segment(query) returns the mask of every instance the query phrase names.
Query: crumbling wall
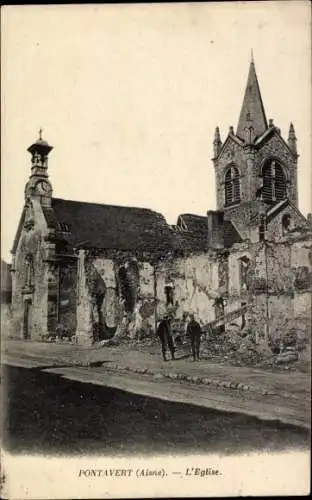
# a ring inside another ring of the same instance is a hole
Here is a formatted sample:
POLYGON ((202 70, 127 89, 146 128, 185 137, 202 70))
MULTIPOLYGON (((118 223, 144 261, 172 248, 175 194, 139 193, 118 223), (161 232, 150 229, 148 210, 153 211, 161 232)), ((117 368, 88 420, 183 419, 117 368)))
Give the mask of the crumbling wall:
POLYGON ((77 325, 76 313, 77 307, 77 265, 75 261, 71 263, 65 263, 60 266, 59 275, 60 282, 59 289, 59 322, 64 328, 67 335, 71 336, 75 334, 77 325))
POLYGON ((255 265, 251 290, 253 305, 250 323, 255 331, 260 335, 266 336, 268 341, 275 342, 279 339, 287 338, 290 331, 299 338, 309 338, 311 329, 311 288, 312 278, 311 254, 312 242, 308 237, 304 239, 300 238, 297 240, 280 242, 276 244, 264 242, 260 244, 254 254, 254 261, 255 265))
POLYGON ((157 316, 158 320, 168 311, 172 313, 174 318, 181 321, 186 314, 194 313, 198 320, 203 324, 213 320, 215 316, 214 305, 214 301, 218 293, 219 284, 218 281, 218 261, 216 257, 205 253, 206 254, 194 254, 186 257, 168 261, 157 267, 157 297, 158 301, 157 316), (168 279, 172 281, 174 288, 174 308, 169 308, 166 302, 165 284, 168 279))
POLYGON ((155 328, 155 288, 154 267, 148 262, 139 261, 136 256, 128 252, 112 251, 93 254, 94 253, 80 250, 79 279, 79 290, 77 336, 80 343, 105 340, 114 337, 124 337, 137 338, 143 335, 149 335, 155 328))
POLYGON ((281 239, 289 234, 289 230, 292 231, 297 228, 307 227, 307 223, 304 219, 302 215, 296 211, 290 206, 287 206, 282 210, 267 224, 267 228, 266 232, 267 236, 267 239, 271 241, 281 239), (287 230, 283 227, 283 217, 287 215, 289 216, 289 226, 287 230))
POLYGON ((77 324, 76 335, 78 343, 89 345, 93 342, 93 326, 92 307, 92 303, 87 284, 86 254, 86 250, 79 250, 77 285, 77 324))
POLYGON ((139 268, 139 281, 140 285, 139 298, 139 305, 138 309, 141 319, 141 329, 143 334, 150 335, 155 332, 157 319, 156 312, 157 308, 156 291, 156 274, 154 265, 148 262, 141 262, 139 268))
POLYGON ((312 301, 311 297, 312 293, 312 240, 311 236, 294 242, 291 247, 291 268, 293 276, 293 285, 294 291, 293 310, 294 323, 293 327, 298 331, 300 336, 305 338, 307 343, 311 342, 312 307, 312 301))

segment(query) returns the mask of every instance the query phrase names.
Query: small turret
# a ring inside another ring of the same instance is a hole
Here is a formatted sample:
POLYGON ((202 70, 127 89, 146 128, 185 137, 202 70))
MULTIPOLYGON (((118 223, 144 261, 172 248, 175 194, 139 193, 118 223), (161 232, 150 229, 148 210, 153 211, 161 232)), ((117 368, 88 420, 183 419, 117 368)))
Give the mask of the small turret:
POLYGON ((219 127, 217 127, 216 126, 214 139, 213 143, 214 157, 217 158, 221 150, 222 146, 222 140, 221 142, 219 127))
POLYGON ((297 153, 297 139, 295 134, 295 130, 293 124, 294 123, 290 123, 289 133, 288 138, 288 145, 291 151, 296 155, 297 153))
POLYGON ((42 131, 40 128, 39 137, 28 149, 31 155, 31 175, 25 187, 25 199, 35 196, 39 198, 42 205, 49 206, 51 205, 52 188, 48 178, 48 156, 53 147, 44 140, 42 138, 42 131))

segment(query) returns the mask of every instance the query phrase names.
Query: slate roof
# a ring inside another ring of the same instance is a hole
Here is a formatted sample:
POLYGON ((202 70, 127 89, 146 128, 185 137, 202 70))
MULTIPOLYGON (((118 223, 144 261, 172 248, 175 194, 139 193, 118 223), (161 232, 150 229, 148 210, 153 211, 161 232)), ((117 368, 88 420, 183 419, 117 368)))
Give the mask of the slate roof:
POLYGON ((247 83, 240 115, 236 135, 242 139, 245 137, 245 129, 252 125, 255 136, 260 136, 267 130, 268 126, 257 77, 255 68, 254 61, 251 61, 249 71, 247 83))
POLYGON ((173 239, 172 243, 174 250, 180 250, 190 252, 207 251, 207 217, 193 214, 182 214, 178 216, 177 225, 172 227, 173 231, 173 239))
MULTIPOLYGON (((178 226, 182 223, 186 229, 180 233, 176 231, 174 238, 174 245, 175 249, 181 249, 196 251, 206 251, 208 248, 208 224, 207 217, 191 214, 183 214, 178 217, 177 226, 178 226)), ((223 220, 220 223, 220 228, 223 232, 224 244, 224 248, 230 248, 233 244, 242 242, 242 238, 231 221, 223 220)))
POLYGON ((182 222, 185 226, 187 230, 195 233, 205 234, 203 235, 207 236, 207 217, 193 214, 181 214, 178 218, 177 225, 182 222))
POLYGON ((173 226, 171 230, 172 230, 172 247, 174 251, 193 252, 202 252, 207 250, 207 231, 205 235, 201 234, 197 234, 196 232, 182 230, 177 226, 173 226))
MULTIPOLYGON (((149 209, 141 208, 109 205, 52 198, 52 208, 43 208, 48 227, 55 229, 65 237, 70 246, 77 248, 112 249, 134 251, 161 252, 181 251, 186 252, 202 252, 208 250, 207 217, 193 214, 180 214, 176 226, 169 226, 162 214, 149 209)), ((228 248, 235 243, 243 241, 231 221, 223 221, 224 247, 228 248)))
POLYGON ((267 221, 269 221, 272 219, 282 210, 288 205, 290 204, 288 197, 278 202, 272 206, 267 210, 266 215, 267 221))
POLYGON ((309 226, 307 219, 304 216, 294 204, 287 198, 285 199, 280 201, 274 205, 270 207, 266 214, 266 218, 267 222, 268 223, 276 217, 284 208, 289 207, 290 207, 291 211, 295 213, 301 222, 300 229, 303 230, 308 228, 309 226))
POLYGON ((89 248, 131 250, 144 251, 169 250, 171 246, 171 233, 164 217, 160 214, 150 209, 99 204, 52 198, 52 209, 44 209, 45 216, 49 227, 69 232, 68 236, 71 244, 75 247, 89 248))

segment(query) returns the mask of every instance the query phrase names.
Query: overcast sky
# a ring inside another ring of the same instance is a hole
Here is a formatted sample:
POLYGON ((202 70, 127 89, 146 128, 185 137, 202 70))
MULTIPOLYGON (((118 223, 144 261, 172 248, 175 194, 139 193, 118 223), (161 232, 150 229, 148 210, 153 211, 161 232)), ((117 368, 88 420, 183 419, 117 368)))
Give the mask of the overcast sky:
POLYGON ((290 121, 294 123, 298 139, 299 159, 299 205, 304 214, 311 211, 311 74, 310 2, 290 1, 269 2, 182 4, 28 6, 6 7, 2 9, 2 239, 2 257, 9 261, 11 248, 24 200, 24 187, 30 172, 30 156, 26 149, 38 136, 39 127, 43 128, 43 136, 54 148, 50 155, 49 172, 55 196, 70 199, 153 208, 163 213, 169 223, 175 223, 178 213, 189 212, 201 214, 215 207, 215 183, 212 162, 212 144, 215 126, 220 125, 222 141, 226 137, 230 124, 236 128, 245 88, 252 48, 267 118, 272 118, 286 139, 290 121))

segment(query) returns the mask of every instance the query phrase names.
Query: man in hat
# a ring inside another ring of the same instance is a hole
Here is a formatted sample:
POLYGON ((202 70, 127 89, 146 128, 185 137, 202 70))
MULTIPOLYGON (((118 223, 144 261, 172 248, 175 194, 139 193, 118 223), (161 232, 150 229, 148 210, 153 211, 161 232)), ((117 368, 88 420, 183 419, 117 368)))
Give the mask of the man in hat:
POLYGON ((170 350, 172 359, 173 361, 175 358, 174 353, 175 349, 174 347, 171 329, 171 318, 167 315, 165 315, 163 319, 160 322, 158 326, 157 332, 158 336, 160 339, 162 347, 162 353, 164 361, 167 361, 166 356, 167 348, 170 350))
POLYGON ((195 319, 194 314, 190 314, 190 320, 187 327, 187 337, 189 337, 191 341, 192 354, 194 362, 199 360, 200 343, 201 339, 201 335, 202 333, 201 328, 199 324, 195 319))

